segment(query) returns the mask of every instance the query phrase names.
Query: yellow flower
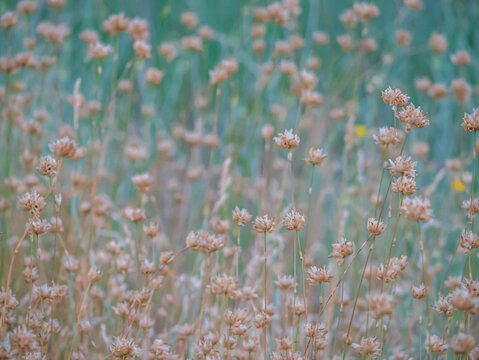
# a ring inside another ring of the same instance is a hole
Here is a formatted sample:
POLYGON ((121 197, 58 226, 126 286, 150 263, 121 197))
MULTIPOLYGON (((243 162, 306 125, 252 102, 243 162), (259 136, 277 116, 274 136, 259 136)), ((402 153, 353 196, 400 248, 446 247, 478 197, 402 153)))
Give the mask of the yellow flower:
POLYGON ((462 192, 466 190, 466 186, 462 181, 458 179, 455 179, 451 181, 451 187, 454 191, 458 192, 462 192))
POLYGON ((355 135, 360 138, 366 136, 367 132, 366 126, 364 125, 356 125, 354 129, 355 131, 355 135))

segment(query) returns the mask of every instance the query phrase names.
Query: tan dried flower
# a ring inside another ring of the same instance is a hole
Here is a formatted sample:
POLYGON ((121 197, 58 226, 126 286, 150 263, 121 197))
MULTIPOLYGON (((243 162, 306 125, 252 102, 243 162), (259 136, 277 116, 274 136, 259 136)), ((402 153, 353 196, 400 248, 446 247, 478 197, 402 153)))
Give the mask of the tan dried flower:
POLYGON ((330 257, 334 258, 339 265, 343 264, 344 259, 348 257, 353 254, 354 250, 354 246, 353 243, 343 238, 342 238, 332 245, 333 249, 332 254, 331 252, 330 257))
POLYGON ((414 178, 412 178, 405 176, 401 176, 403 177, 399 177, 393 181, 391 188, 392 192, 397 193, 401 193, 407 196, 413 195, 416 191, 416 183, 414 178))
POLYGON ((245 209, 244 208, 240 210, 240 209, 236 206, 234 210, 232 212, 232 220, 240 226, 243 226, 251 221, 252 215, 245 209))
POLYGON ((471 60, 471 58, 469 54, 466 50, 460 50, 453 54, 451 54, 451 61, 455 64, 461 66, 467 66, 470 64, 471 60))
POLYGON ((56 176, 57 170, 58 165, 56 160, 52 157, 48 155, 46 156, 42 156, 40 159, 39 166, 38 164, 37 170, 40 175, 45 176, 52 178, 52 177, 56 176))
POLYGON ((390 164, 389 170, 392 175, 400 175, 412 178, 415 178, 415 170, 417 163, 412 161, 410 157, 402 156, 398 156, 393 162, 390 158, 389 162, 390 164))
POLYGON ((324 268, 315 267, 317 266, 313 266, 306 270, 306 281, 311 285, 319 283, 329 283, 333 278, 333 276, 327 271, 325 266, 322 267, 324 268))
POLYGON ((383 221, 375 218, 369 218, 367 222, 367 228, 369 233, 374 236, 378 236, 382 234, 385 230, 386 225, 383 221))
POLYGON ((99 59, 103 59, 108 57, 112 52, 113 50, 111 46, 109 45, 101 44, 103 43, 96 41, 98 42, 92 42, 90 43, 88 53, 91 58, 99 59))
POLYGON ((132 338, 121 336, 116 336, 113 340, 110 346, 110 351, 112 355, 115 359, 127 359, 135 356, 139 354, 140 350, 136 345, 135 340, 132 338))
POLYGON ((430 201, 427 199, 423 199, 419 197, 415 197, 413 198, 406 198, 403 203, 401 207, 401 212, 403 212, 410 221, 415 221, 426 222, 430 220, 432 216, 432 212, 430 208, 430 201))
POLYGON ((441 354, 445 353, 448 349, 448 345, 439 337, 436 335, 427 335, 426 338, 425 345, 426 349, 435 353, 441 354))
POLYGON ((298 135, 294 134, 293 133, 293 129, 289 129, 291 130, 286 130, 282 133, 278 133, 277 137, 274 137, 273 140, 277 146, 283 149, 292 149, 298 146, 300 142, 300 139, 298 135))
POLYGON ((77 150, 77 146, 76 141, 68 137, 64 137, 59 139, 58 139, 50 143, 49 144, 49 148, 53 153, 59 157, 72 158, 75 156, 77 150))
POLYGON ((255 231, 258 233, 271 233, 274 231, 275 221, 267 215, 262 215, 264 216, 259 216, 255 218, 254 225, 255 231))
POLYGON ((153 179, 149 173, 142 173, 144 174, 140 174, 133 176, 132 176, 131 180, 136 185, 138 193, 145 193, 149 192, 153 179))
POLYGON ((413 286, 412 289, 412 294, 413 298, 417 299, 421 299, 425 297, 426 295, 426 289, 423 283, 418 286, 413 286))
POLYGON ((34 191, 32 193, 28 192, 23 195, 19 200, 19 205, 23 211, 28 212, 37 217, 46 204, 45 199, 40 195, 34 191))
POLYGON ((474 337, 471 335, 460 332, 460 333, 453 337, 450 342, 450 348, 454 354, 459 355, 468 355, 470 351, 474 348, 476 343, 474 337))
POLYGON ((305 219, 303 215, 298 212, 294 210, 290 210, 283 219, 283 226, 288 230, 293 231, 291 230, 299 231, 302 229, 305 223, 305 219))
POLYGON ((447 50, 448 44, 446 37, 444 35, 434 32, 433 32, 430 37, 429 41, 429 45, 436 55, 437 54, 441 53, 447 50))
POLYGON ((380 345, 376 340, 375 338, 368 337, 366 338, 362 338, 360 343, 354 343, 352 344, 352 348, 356 351, 362 354, 366 354, 370 356, 370 357, 374 357, 379 355, 381 350, 380 345))
POLYGON ((460 242, 460 247, 463 249, 466 254, 470 254, 472 250, 479 247, 479 236, 471 231, 467 230, 464 230, 461 235, 460 242))
POLYGON ((461 125, 464 129, 467 132, 478 131, 479 129, 479 108, 475 109, 474 108, 471 114, 465 113, 464 112, 463 122, 461 125))
POLYGON ((377 134, 373 134, 373 138, 376 144, 380 144, 381 146, 394 145, 398 144, 400 141, 400 135, 398 131, 393 127, 380 127, 377 134))
POLYGON ((308 90, 302 90, 301 93, 300 101, 301 103, 315 107, 320 106, 323 102, 323 96, 319 93, 314 91, 308 90))
POLYGON ((429 121, 426 117, 426 115, 422 112, 421 107, 415 107, 414 104, 410 104, 405 108, 399 111, 398 116, 399 120, 405 123, 407 132, 412 130, 413 127, 422 128, 429 125, 429 121))
POLYGON ((307 158, 303 161, 307 164, 316 166, 320 166, 323 162, 327 156, 327 154, 324 154, 320 148, 310 148, 308 154, 308 158, 307 158))
POLYGON ((410 97, 406 94, 402 93, 401 89, 395 88, 397 89, 391 89, 393 88, 389 87, 384 91, 382 93, 382 98, 385 104, 390 105, 390 106, 395 108, 400 107, 405 107, 409 102, 410 97))

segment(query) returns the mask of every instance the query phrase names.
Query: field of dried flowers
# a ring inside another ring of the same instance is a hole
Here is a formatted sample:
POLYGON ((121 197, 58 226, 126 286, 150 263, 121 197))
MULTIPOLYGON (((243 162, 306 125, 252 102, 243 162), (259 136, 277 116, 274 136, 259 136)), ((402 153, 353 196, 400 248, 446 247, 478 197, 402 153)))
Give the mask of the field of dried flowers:
POLYGON ((185 1, 5 0, 0 3, 0 259, 0 359, 479 359, 479 271, 476 215, 479 211, 479 184, 477 164, 479 108, 479 1, 407 0, 363 2, 316 0, 185 1))

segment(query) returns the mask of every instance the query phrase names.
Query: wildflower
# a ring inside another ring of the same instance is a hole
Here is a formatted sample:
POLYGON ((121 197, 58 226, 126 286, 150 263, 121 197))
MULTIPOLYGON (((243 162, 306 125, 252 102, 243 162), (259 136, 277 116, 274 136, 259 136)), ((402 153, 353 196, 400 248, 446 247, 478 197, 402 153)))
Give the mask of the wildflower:
POLYGON ((126 207, 120 211, 121 215, 123 218, 133 222, 143 222, 146 220, 146 216, 144 214, 143 210, 139 208, 134 208, 130 206, 126 207))
POLYGON ((273 233, 275 224, 274 219, 269 218, 268 214, 263 216, 259 216, 255 218, 254 225, 255 231, 258 233, 273 233))
POLYGON ((19 200, 19 205, 22 209, 23 211, 27 212, 27 211, 31 213, 33 215, 37 216, 44 207, 46 204, 45 199, 40 195, 37 192, 33 191, 32 193, 26 192, 19 200))
POLYGON ((360 343, 359 344, 355 343, 352 344, 353 349, 362 354, 366 354, 371 356, 372 357, 378 356, 380 353, 380 345, 375 339, 375 338, 368 337, 366 338, 362 338, 360 343))
POLYGON ((407 105, 409 101, 410 97, 406 94, 403 94, 401 90, 397 88, 395 89, 391 89, 393 88, 389 87, 384 91, 382 93, 382 98, 384 102, 385 103, 395 108, 399 107, 403 107, 407 105))
POLYGON ((102 274, 102 272, 95 267, 91 267, 88 272, 87 275, 88 280, 90 283, 94 283, 100 281, 102 274))
POLYGON ((455 64, 461 66, 466 66, 470 64, 471 60, 471 58, 469 54, 466 50, 461 50, 451 55, 451 61, 455 64))
POLYGON ((182 45, 186 50, 194 52, 199 52, 203 50, 203 45, 201 37, 193 36, 189 36, 187 37, 183 37, 182 40, 182 45))
POLYGON ((451 181, 451 187, 454 191, 458 192, 462 192, 466 190, 466 186, 464 183, 464 182, 457 178, 456 178, 451 181))
POLYGON ((103 44, 97 41, 98 42, 90 43, 89 48, 89 56, 92 58, 98 59, 102 59, 106 58, 111 54, 113 50, 111 46, 103 44))
POLYGON ((418 162, 413 162, 410 157, 402 156, 398 156, 394 161, 390 160, 389 159, 390 166, 389 170, 392 175, 400 174, 407 177, 414 178, 415 176, 415 170, 417 163, 418 162))
POLYGON ((65 268, 68 272, 77 272, 79 269, 79 260, 72 256, 72 255, 66 254, 63 259, 63 263, 65 268))
POLYGON ((395 35, 397 44, 401 46, 407 46, 411 43, 412 35, 410 31, 400 29, 396 31, 395 35))
POLYGON ((146 74, 146 81, 151 85, 157 85, 161 83, 163 76, 163 72, 157 68, 151 67, 147 69, 146 74))
POLYGON ((470 98, 472 90, 471 86, 462 78, 458 78, 460 79, 455 79, 451 81, 451 86, 453 90, 454 97, 460 102, 464 104, 468 102, 470 98))
POLYGON ((475 314, 476 312, 477 303, 466 288, 461 287, 454 290, 454 291, 450 296, 450 302, 453 307, 458 310, 471 313, 471 314, 475 314))
POLYGON ((136 185, 138 193, 147 193, 150 189, 153 179, 149 173, 142 173, 144 174, 139 174, 132 177, 132 182, 136 185))
POLYGON ((472 250, 479 247, 479 236, 471 231, 467 230, 464 230, 461 235, 460 242, 460 247, 463 249, 466 254, 470 254, 472 250))
POLYGON ((296 287, 296 283, 293 276, 287 275, 279 275, 277 280, 275 282, 276 287, 280 290, 283 291, 294 291, 295 287, 296 287))
POLYGON ((462 126, 466 132, 478 131, 479 129, 479 108, 475 109, 472 110, 474 111, 470 114, 466 113, 464 114, 462 126))
POLYGON ((190 248, 195 251, 206 253, 211 253, 221 249, 226 246, 225 238, 222 236, 217 236, 209 233, 203 230, 200 230, 196 232, 190 232, 186 239, 186 246, 190 248))
POLYGON ((407 6, 412 10, 416 11, 420 11, 422 8, 423 7, 422 2, 421 0, 405 0, 404 2, 406 6, 407 6))
POLYGON ((144 234, 151 238, 155 238, 157 236, 159 229, 159 225, 151 222, 150 221, 149 225, 143 225, 143 230, 144 234))
POLYGON ((308 90, 303 90, 301 93, 300 102, 314 107, 320 106, 323 102, 323 96, 319 93, 314 91, 308 90))
POLYGON ((120 32, 125 32, 128 30, 129 24, 129 20, 124 16, 125 15, 121 13, 119 14, 115 14, 104 20, 102 26, 104 31, 108 33, 109 35, 113 36, 120 32))
POLYGON ((426 338, 425 345, 426 349, 435 353, 442 354, 446 352, 448 348, 448 346, 441 338, 436 335, 427 335, 426 338))
POLYGON ((400 258, 394 257, 390 259, 387 268, 387 272, 385 275, 385 265, 381 264, 377 272, 378 279, 385 279, 386 282, 389 282, 397 278, 406 268, 408 264, 407 261, 407 256, 404 255, 400 258))
POLYGON ((37 341, 37 338, 34 333, 30 330, 24 325, 18 327, 10 333, 10 344, 13 349, 20 354, 26 355, 27 353, 31 353, 39 350, 40 346, 37 341))
POLYGON ((251 221, 252 216, 248 211, 247 209, 241 209, 241 210, 236 206, 234 210, 232 212, 232 217, 233 221, 237 223, 239 226, 243 226, 251 221))
POLYGON ((430 37, 429 41, 429 45, 436 55, 437 54, 443 52, 447 50, 448 44, 447 40, 444 35, 434 32, 433 32, 430 37))
POLYGON ((388 127, 382 127, 378 129, 378 134, 373 134, 373 138, 376 144, 379 144, 383 146, 391 145, 395 145, 399 143, 400 141, 400 137, 398 132, 395 128, 391 127, 387 128, 388 127))
POLYGON ((76 142, 72 139, 68 137, 64 137, 54 141, 49 144, 49 148, 53 153, 59 157, 72 158, 75 156, 77 150, 77 146, 76 142))
POLYGON ((18 16, 15 12, 7 11, 0 18, 0 27, 5 29, 9 29, 18 25, 18 16))
POLYGON ((468 355, 469 353, 474 347, 476 343, 473 336, 460 332, 460 333, 453 337, 450 342, 450 348, 453 353, 457 355, 468 355))
POLYGON ((327 271, 325 265, 323 268, 319 268, 315 266, 313 266, 307 270, 306 271, 306 280, 312 285, 318 283, 328 283, 332 280, 333 276, 327 271))
POLYGON ((407 196, 413 195, 416 191, 416 183, 414 179, 406 176, 405 176, 397 178, 393 181, 391 189, 393 193, 401 193, 407 196))
POLYGON ((175 46, 172 43, 164 42, 159 45, 158 50, 159 55, 163 56, 167 62, 170 62, 176 57, 177 53, 175 46))
POLYGON ((332 245, 333 249, 332 253, 331 253, 330 257, 334 258, 339 265, 343 264, 344 259, 348 257, 353 254, 354 250, 354 246, 352 242, 350 242, 343 238, 339 239, 336 243, 332 245))
POLYGON ((276 145, 281 148, 284 149, 292 149, 298 146, 300 141, 299 136, 295 134, 293 134, 293 130, 291 128, 290 130, 286 130, 282 133, 279 133, 276 138, 275 136, 273 139, 276 145))
POLYGON ((356 137, 360 138, 365 137, 367 133, 367 129, 365 125, 355 125, 354 129, 356 137))
POLYGON ((369 307, 373 313, 373 317, 376 319, 382 318, 382 317, 391 315, 394 309, 395 303, 394 299, 391 295, 385 294, 381 294, 373 296, 369 299, 369 307))
POLYGON ((316 44, 321 45, 325 45, 329 43, 330 41, 330 39, 329 34, 323 31, 317 31, 313 33, 313 39, 316 44))
POLYGON ((211 281, 210 289, 213 294, 224 294, 230 297, 234 297, 235 294, 238 289, 238 285, 234 277, 224 274, 223 275, 214 277, 211 281))
POLYGON ((193 12, 188 11, 186 12, 181 13, 181 22, 189 29, 195 28, 196 27, 198 23, 198 19, 197 15, 193 12))
POLYGON ((398 117, 401 122, 405 123, 406 128, 406 132, 411 131, 413 127, 422 128, 429 125, 429 121, 426 116, 422 111, 420 107, 415 108, 414 104, 409 104, 406 108, 399 110, 398 117))
POLYGON ((305 219, 303 215, 298 212, 294 210, 292 210, 284 217, 283 221, 283 225, 286 229, 291 231, 292 230, 300 231, 303 227, 305 223, 305 219))
POLYGON ((140 350, 136 345, 134 339, 126 337, 120 336, 116 336, 113 340, 110 346, 110 351, 113 357, 117 359, 126 359, 134 356, 139 354, 140 350))
POLYGON ((412 289, 412 296, 416 299, 421 299, 425 297, 426 295, 426 289, 423 283, 418 286, 413 286, 412 289))
POLYGON ((328 155, 323 153, 322 149, 316 148, 310 148, 308 154, 308 158, 304 160, 305 163, 311 165, 320 166, 323 162, 327 156, 328 155))
POLYGON ((428 95, 432 97, 432 98, 439 99, 445 98, 447 95, 447 87, 443 84, 438 83, 434 83, 429 87, 427 91, 428 95))
POLYGON ((150 58, 151 56, 151 45, 147 44, 146 42, 141 40, 138 40, 134 42, 134 48, 136 57, 143 59, 150 58))
POLYGON ((401 212, 403 212, 410 221, 418 221, 425 222, 429 221, 432 216, 432 212, 430 208, 430 203, 428 199, 424 199, 417 197, 411 198, 405 199, 401 208, 401 212))
POLYGON ((367 222, 367 228, 369 233, 374 236, 378 236, 382 234, 385 230, 386 225, 383 221, 375 218, 369 218, 367 222))
POLYGON ((306 70, 302 69, 299 75, 300 81, 302 85, 305 89, 312 90, 315 86, 317 82, 317 78, 315 74, 306 70))
POLYGON ((434 304, 433 308, 436 313, 443 313, 448 317, 452 316, 454 309, 452 304, 451 303, 451 296, 449 295, 444 297, 440 296, 439 298, 434 304))

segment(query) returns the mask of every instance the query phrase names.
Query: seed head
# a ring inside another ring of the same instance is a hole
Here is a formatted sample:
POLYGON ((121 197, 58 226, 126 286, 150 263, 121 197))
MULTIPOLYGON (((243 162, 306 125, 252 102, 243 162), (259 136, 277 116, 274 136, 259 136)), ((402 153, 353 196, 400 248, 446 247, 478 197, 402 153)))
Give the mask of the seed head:
POLYGON ((294 210, 290 210, 287 214, 283 219, 283 226, 288 230, 293 231, 291 230, 299 231, 302 229, 305 223, 305 219, 303 215, 298 212, 294 210))
POLYGON ((290 129, 278 134, 277 137, 274 137, 273 140, 277 146, 283 149, 292 149, 298 146, 300 142, 300 139, 298 135, 294 134, 292 129, 290 129))
POLYGON ((255 231, 258 233, 273 233, 275 224, 274 219, 269 218, 268 214, 263 216, 259 216, 255 218, 254 225, 255 231))

